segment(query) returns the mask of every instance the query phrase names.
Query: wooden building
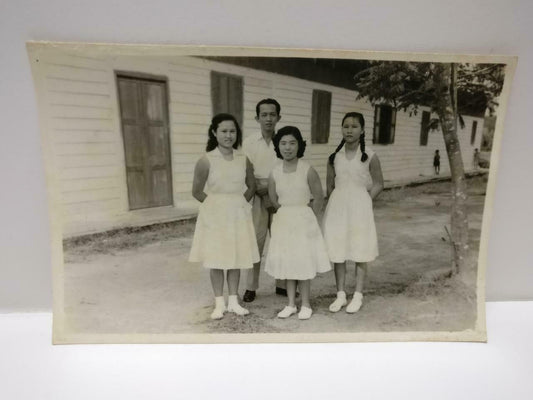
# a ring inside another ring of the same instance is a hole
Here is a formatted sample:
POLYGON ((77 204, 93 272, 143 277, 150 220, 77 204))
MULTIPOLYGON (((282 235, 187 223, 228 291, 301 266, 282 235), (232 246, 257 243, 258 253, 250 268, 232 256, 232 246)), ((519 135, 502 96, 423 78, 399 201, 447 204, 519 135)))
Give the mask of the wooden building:
MULTIPOLYGON (((196 161, 204 153, 210 119, 214 112, 231 112, 242 122, 244 137, 260 128, 254 118, 256 102, 264 98, 275 98, 280 102, 282 119, 277 126, 292 125, 299 127, 308 142, 305 158, 314 166, 325 182, 327 157, 341 140, 341 119, 346 112, 359 111, 365 115, 367 142, 380 157, 386 185, 433 176, 433 153, 438 148, 441 154, 441 175, 450 173, 441 131, 428 131, 425 124, 431 116, 426 109, 413 116, 384 105, 375 107, 362 100, 356 101, 357 93, 353 87, 353 72, 362 65, 347 61, 300 59, 287 59, 275 62, 258 59, 235 59, 184 57, 135 57, 108 54, 91 57, 65 54, 52 56, 42 53, 37 67, 36 82, 42 125, 51 156, 52 174, 59 187, 63 232, 66 237, 102 231, 114 228, 167 221, 194 215, 198 206, 191 194, 193 170, 196 161)), ((465 127, 458 132, 466 170, 472 169, 473 150, 480 147, 484 118, 464 116, 465 127)))

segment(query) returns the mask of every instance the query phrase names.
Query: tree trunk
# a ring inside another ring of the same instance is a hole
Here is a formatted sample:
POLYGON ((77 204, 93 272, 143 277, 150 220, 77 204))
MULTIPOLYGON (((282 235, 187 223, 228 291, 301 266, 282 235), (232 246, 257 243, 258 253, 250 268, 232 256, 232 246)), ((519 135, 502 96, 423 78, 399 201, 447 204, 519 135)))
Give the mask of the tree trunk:
POLYGON ((463 271, 465 266, 469 247, 468 242, 468 219, 466 203, 467 199, 466 185, 463 161, 462 160, 460 146, 457 134, 457 113, 456 66, 453 64, 445 64, 440 68, 440 73, 436 74, 436 79, 439 79, 441 84, 439 86, 442 90, 439 97, 437 112, 439 116, 450 167, 452 187, 451 234, 453 251, 452 274, 463 271))

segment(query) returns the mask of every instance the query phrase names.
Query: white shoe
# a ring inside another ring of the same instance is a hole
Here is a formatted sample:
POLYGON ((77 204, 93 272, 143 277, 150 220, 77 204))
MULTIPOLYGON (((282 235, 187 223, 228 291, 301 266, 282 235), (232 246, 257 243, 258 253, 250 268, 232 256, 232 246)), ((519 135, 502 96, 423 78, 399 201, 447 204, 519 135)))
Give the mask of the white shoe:
POLYGON ((347 314, 348 313, 356 313, 361 308, 362 304, 363 295, 359 292, 355 292, 351 301, 348 305, 346 309, 347 314))
POLYGON ((230 305, 229 304, 226 311, 234 313, 240 316, 243 316, 249 314, 249 310, 248 310, 241 306, 237 303, 230 305))
POLYGON ((297 312, 297 308, 296 307, 286 306, 283 310, 278 313, 277 316, 279 318, 287 318, 296 313, 297 312))
POLYGON ((312 315, 312 309, 304 306, 302 306, 300 311, 298 314, 298 319, 302 320, 306 320, 310 318, 312 315))
POLYGON ((226 310, 223 308, 217 307, 216 306, 214 310, 211 314, 211 319, 215 320, 222 319, 226 310))
POLYGON ((339 312, 342 307, 346 306, 347 302, 346 296, 344 292, 339 292, 336 299, 329 307, 330 312, 335 312, 333 313, 339 312))

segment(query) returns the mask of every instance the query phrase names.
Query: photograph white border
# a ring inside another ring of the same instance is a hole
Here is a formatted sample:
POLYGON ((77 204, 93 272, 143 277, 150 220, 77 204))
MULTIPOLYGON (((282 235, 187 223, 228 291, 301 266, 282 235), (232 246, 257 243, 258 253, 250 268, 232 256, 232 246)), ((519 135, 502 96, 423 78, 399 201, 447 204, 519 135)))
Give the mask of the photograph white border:
POLYGON ((80 343, 258 343, 335 342, 402 341, 462 341, 485 342, 487 337, 485 315, 485 279, 490 228, 505 115, 512 82, 518 58, 511 56, 384 52, 312 49, 266 48, 244 47, 116 44, 54 42, 27 42, 27 48, 35 84, 45 167, 51 236, 51 251, 53 274, 53 340, 55 344, 80 343), (498 63, 506 65, 504 85, 499 99, 498 116, 495 130, 483 216, 478 260, 477 281, 477 318, 475 329, 457 332, 365 332, 361 333, 281 334, 141 334, 75 334, 66 329, 64 310, 64 287, 63 240, 58 186, 48 129, 42 95, 43 91, 38 62, 40 56, 44 51, 48 55, 61 54, 65 51, 87 55, 108 54, 134 56, 233 56, 334 58, 397 61, 485 63, 498 63))

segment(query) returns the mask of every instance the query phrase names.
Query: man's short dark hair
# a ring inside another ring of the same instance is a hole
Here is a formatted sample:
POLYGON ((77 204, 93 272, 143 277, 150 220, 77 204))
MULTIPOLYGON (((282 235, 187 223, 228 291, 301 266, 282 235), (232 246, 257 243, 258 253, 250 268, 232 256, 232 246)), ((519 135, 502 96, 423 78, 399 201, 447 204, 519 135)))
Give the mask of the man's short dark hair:
POLYGON ((258 102, 256 106, 256 116, 259 116, 260 106, 263 104, 270 104, 275 105, 278 116, 280 115, 281 107, 279 103, 274 99, 270 98, 266 98, 268 99, 264 99, 258 102))

